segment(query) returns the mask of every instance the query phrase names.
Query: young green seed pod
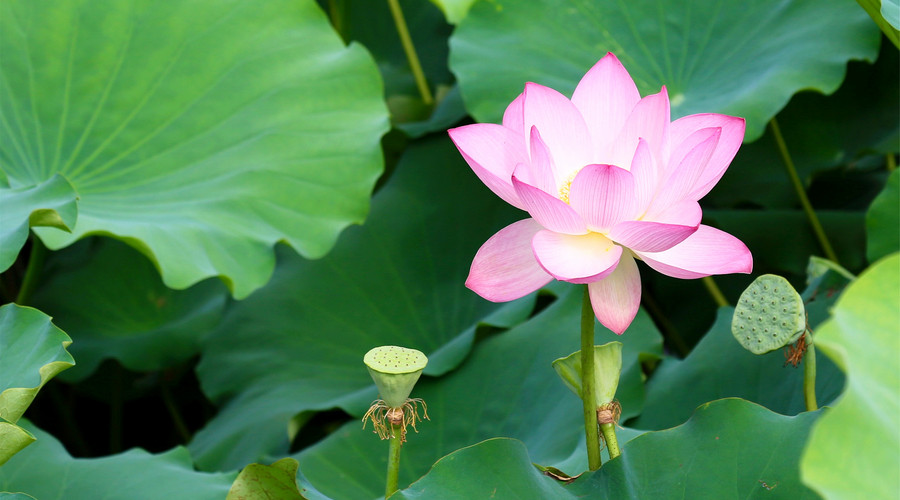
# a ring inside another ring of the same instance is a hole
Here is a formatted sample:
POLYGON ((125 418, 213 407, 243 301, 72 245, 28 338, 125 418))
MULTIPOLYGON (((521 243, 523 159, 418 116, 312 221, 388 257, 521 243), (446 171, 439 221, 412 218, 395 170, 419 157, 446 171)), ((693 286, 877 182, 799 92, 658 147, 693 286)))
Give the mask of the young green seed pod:
POLYGON ((732 332, 737 341, 746 349, 755 354, 763 354, 794 343, 802 336, 806 329, 806 319, 805 308, 801 297, 784 277, 767 274, 759 277, 743 292, 735 309, 732 324, 732 332))
POLYGON ((371 349, 364 357, 364 361, 377 387, 381 397, 389 407, 398 408, 403 406, 420 376, 427 363, 427 357, 418 350, 395 346, 382 346, 371 349))

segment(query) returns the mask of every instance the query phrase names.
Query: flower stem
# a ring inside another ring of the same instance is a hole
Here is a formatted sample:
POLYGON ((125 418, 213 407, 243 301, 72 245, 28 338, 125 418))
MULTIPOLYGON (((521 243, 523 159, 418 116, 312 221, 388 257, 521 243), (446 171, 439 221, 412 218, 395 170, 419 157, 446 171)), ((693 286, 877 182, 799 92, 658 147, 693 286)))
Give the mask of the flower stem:
POLYGON ((391 435, 389 447, 388 463, 386 481, 386 486, 385 499, 398 490, 399 479, 399 472, 400 454, 402 443, 402 425, 391 424, 391 435))
POLYGON ((412 41, 400 6, 398 0, 387 0, 408 61, 423 101, 427 105, 431 105, 434 101, 412 41))
POLYGON ((776 119, 773 117, 770 122, 772 132, 794 188, 809 220, 813 230, 827 258, 832 261, 839 264, 837 257, 806 194, 803 186, 790 155, 776 119))
POLYGON ((717 285, 711 276, 702 277, 702 281, 710 295, 716 303, 718 307, 728 306, 729 304, 726 298, 717 285))
POLYGON ((804 356, 804 394, 807 411, 814 411, 818 409, 815 391, 816 365, 816 356, 811 334, 807 333, 808 339, 808 343, 806 352, 804 356))
POLYGON ((620 451, 618 446, 617 439, 615 432, 615 423, 604 423, 600 425, 600 429, 603 435, 609 454, 610 459, 614 459, 620 455, 620 451))
POLYGON ((32 234, 31 241, 32 245, 25 275, 15 302, 20 305, 27 305, 30 300, 33 293, 37 286, 46 256, 47 250, 43 243, 36 235, 32 234))
POLYGON ((600 450, 598 426, 595 403, 596 399, 594 356, 594 336, 595 318, 590 299, 588 286, 584 285, 581 324, 581 338, 582 396, 589 470, 598 470, 602 464, 600 450))
POLYGON ((897 165, 895 157, 893 153, 888 153, 886 156, 886 164, 888 172, 891 172, 897 168, 897 165))
POLYGON ((164 382, 160 386, 161 395, 164 404, 169 413, 176 431, 184 444, 191 440, 191 434, 180 413, 169 388, 164 382))

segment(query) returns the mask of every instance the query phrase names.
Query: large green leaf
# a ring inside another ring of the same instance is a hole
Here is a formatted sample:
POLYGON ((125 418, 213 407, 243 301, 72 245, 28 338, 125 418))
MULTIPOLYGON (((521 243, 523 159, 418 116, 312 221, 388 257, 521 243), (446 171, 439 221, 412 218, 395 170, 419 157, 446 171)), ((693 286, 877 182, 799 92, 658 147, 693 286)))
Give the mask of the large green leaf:
POLYGON ((611 499, 628 498, 674 499, 729 498, 768 498, 817 499, 816 494, 801 483, 798 468, 803 448, 812 425, 819 416, 819 412, 801 414, 794 417, 787 417, 740 399, 725 399, 701 405, 684 425, 668 430, 643 434, 629 442, 619 458, 606 464, 596 473, 583 477, 570 486, 573 490, 611 499))
POLYGON ((507 439, 492 439, 455 452, 439 460, 428 474, 392 498, 411 499, 441 498, 449 500, 477 498, 606 499, 644 498, 651 499, 738 498, 770 498, 815 499, 815 494, 800 482, 797 465, 811 425, 819 414, 808 413, 795 417, 785 417, 740 399, 726 399, 702 405, 687 423, 674 429, 645 433, 630 441, 617 459, 605 463, 599 471, 587 473, 567 486, 541 474, 533 465, 527 449, 518 441, 507 439))
POLYGON ((269 285, 229 310, 221 325, 205 340, 198 374, 207 397, 225 405, 215 419, 191 443, 192 451, 204 467, 239 467, 265 454, 287 451, 287 424, 293 415, 305 410, 341 407, 360 416, 377 393, 361 359, 368 350, 379 345, 399 345, 422 350, 430 359, 425 375, 439 375, 453 369, 468 354, 479 322, 508 326, 527 317, 534 301, 526 299, 508 304, 491 304, 463 287, 471 261, 479 246, 494 232, 522 216, 487 190, 469 170, 445 135, 413 145, 399 163, 394 176, 375 196, 369 223, 348 230, 330 256, 313 262, 283 252, 279 270, 269 285))
POLYGON ((436 102, 431 105, 425 104, 418 88, 387 2, 373 2, 369 0, 344 0, 333 12, 339 17, 339 28, 344 38, 362 43, 373 55, 384 78, 386 99, 391 113, 392 123, 411 137, 419 137, 429 132, 444 131, 467 115, 457 86, 453 85, 453 76, 447 67, 448 48, 447 44, 452 28, 448 25, 439 9, 430 3, 419 0, 405 0, 398 2, 400 6, 427 83, 436 102))
POLYGON ((533 465, 526 448, 520 441, 506 438, 494 438, 456 451, 440 459, 428 474, 405 490, 391 496, 392 499, 418 499, 439 498, 447 500, 461 500, 481 498, 538 498, 546 500, 560 498, 575 498, 571 494, 567 494, 557 481, 543 474, 533 465))
MULTIPOLYGON (((705 210, 704 221, 732 234, 742 240, 754 255, 754 273, 770 272, 783 275, 792 274, 804 277, 810 255, 824 255, 806 216, 801 210, 705 210)), ((831 211, 816 211, 825 232, 828 236, 843 266, 854 271, 865 267, 865 240, 864 213, 860 211, 831 211)))
POLYGON ((0 307, 0 364, 3 368, 0 372, 0 417, 11 423, 16 423, 44 384, 60 372, 74 365, 74 359, 65 349, 72 341, 64 332, 51 323, 51 318, 37 309, 19 306, 15 304, 8 304, 0 307))
MULTIPOLYGON (((761 356, 749 353, 731 335, 732 307, 724 307, 719 310, 717 321, 685 360, 666 358, 655 372, 647 385, 647 396, 643 413, 629 425, 644 429, 660 429, 677 425, 687 420, 693 410, 699 405, 712 400, 727 397, 740 397, 763 405, 777 412, 791 415, 806 411, 803 396, 803 369, 785 365, 785 360, 780 351, 761 356)), ((842 390, 843 378, 839 370, 825 356, 817 355, 816 392, 821 403, 832 401, 842 390)))
POLYGON ((36 439, 32 434, 23 428, 15 424, 6 421, 0 418, 0 467, 4 464, 13 456, 34 442, 36 439))
POLYGON ((896 362, 900 348, 900 254, 896 253, 877 262, 848 287, 833 309, 833 317, 819 329, 815 339, 816 346, 833 358, 847 373, 847 388, 840 400, 822 418, 814 428, 801 465, 803 481, 828 499, 889 498, 896 495, 900 484, 900 459, 896 445, 900 440, 900 365, 896 362))
POLYGON ((225 498, 236 473, 204 473, 194 471, 187 449, 179 447, 155 456, 139 449, 102 458, 90 459, 73 458, 53 436, 27 423, 26 427, 38 438, 37 443, 16 456, 0 469, 0 490, 23 492, 40 499, 92 500, 103 498, 146 500, 220 500, 225 498))
MULTIPOLYGON (((416 83, 387 2, 373 2, 366 0, 344 0, 340 9, 341 24, 340 29, 345 38, 360 42, 370 51, 383 75, 386 93, 389 103, 394 98, 400 96, 415 98, 421 103, 416 83)), ((401 0, 400 5, 424 74, 433 93, 439 85, 448 85, 454 80, 446 65, 448 53, 447 40, 452 29, 445 21, 439 9, 428 2, 401 0)))
POLYGON ((866 250, 868 260, 873 263, 886 255, 900 250, 900 198, 900 170, 895 170, 889 177, 883 190, 872 203, 866 215, 866 223, 867 243, 866 250))
POLYGON ((34 437, 16 424, 44 384, 60 372, 74 365, 74 359, 65 349, 72 341, 64 332, 51 323, 51 318, 37 309, 10 304, 0 307, 0 384, 0 465, 33 441, 34 437))
POLYGON ((465 17, 475 0, 430 0, 442 9, 447 19, 451 24, 457 24, 465 17))
POLYGON ((378 140, 388 125, 377 68, 361 46, 343 46, 314 1, 186 0, 155 2, 148 0, 9 0, 0 4, 0 163, 12 188, 32 186, 62 172, 80 196, 78 219, 71 235, 51 230, 37 231, 49 248, 58 249, 94 232, 116 236, 142 251, 155 262, 168 286, 182 289, 209 276, 221 276, 239 299, 266 282, 274 267, 273 243, 283 240, 309 258, 326 254, 343 228, 366 217, 370 192, 383 166, 378 140))
POLYGON ((269 465, 251 464, 244 468, 235 480, 225 500, 305 500, 297 485, 297 476, 299 465, 295 459, 286 458, 269 465))
MULTIPOLYGON (((900 60, 900 52, 895 48, 884 44, 875 65, 859 62, 850 62, 844 83, 834 94, 827 96, 814 92, 802 92, 795 95, 777 117, 782 135, 800 177, 807 189, 823 171, 836 168, 841 177, 840 186, 813 200, 816 208, 843 207, 865 199, 870 164, 883 164, 885 153, 898 151, 900 147, 900 80, 896 75, 900 60)), ((716 186, 703 200, 704 205, 725 208, 752 205, 777 209, 800 208, 799 200, 789 178, 770 127, 758 141, 742 146, 728 170, 716 186)))
MULTIPOLYGON (((400 482, 403 487, 426 473, 428 466, 445 454, 493 437, 511 437, 524 442, 533 462, 556 467, 571 475, 587 470, 582 403, 555 374, 551 362, 579 348, 582 287, 560 283, 552 288, 560 295, 553 303, 528 321, 501 334, 484 339, 457 370, 440 378, 422 378, 411 396, 425 399, 431 421, 423 421, 415 434, 410 431, 401 462, 400 482)), ((383 486, 388 445, 358 422, 350 422, 321 442, 297 455, 305 477, 323 493, 336 498, 375 498, 383 486)), ((623 342, 623 371, 617 396, 627 416, 641 412, 643 396, 641 359, 661 354, 661 337, 643 309, 622 337, 598 326, 595 339, 597 345, 616 340, 623 342)), ((624 444, 635 435, 636 431, 622 429, 618 440, 624 444)))
POLYGON ((3 223, 0 227, 0 273, 11 266, 27 239, 30 227, 52 227, 66 231, 71 231, 77 217, 77 196, 72 187, 65 178, 58 174, 36 185, 17 188, 0 187, 0 211, 3 215, 3 223))
POLYGON ((112 239, 89 238, 49 256, 45 264, 45 278, 32 299, 33 305, 53 315, 54 319, 75 341, 70 350, 79 364, 61 377, 72 382, 89 376, 104 358, 116 358, 127 368, 137 371, 151 371, 173 366, 198 354, 200 338, 211 330, 220 320, 228 293, 220 282, 210 279, 182 291, 169 290, 162 282, 153 264, 133 248, 112 239))
POLYGON ((458 77, 467 108, 478 121, 498 122, 506 105, 522 90, 525 81, 533 81, 570 94, 583 74, 609 50, 620 58, 644 94, 657 91, 665 83, 672 101, 673 117, 702 112, 719 112, 747 118, 747 141, 759 138, 767 121, 800 89, 814 89, 828 94, 837 89, 844 75, 846 62, 851 59, 875 59, 880 34, 865 13, 854 4, 842 1, 792 0, 771 0, 748 2, 641 0, 627 3, 578 0, 561 5, 553 0, 528 1, 516 0, 502 3, 476 2, 451 39, 451 68, 458 77))
POLYGON ((900 20, 900 3, 896 0, 856 0, 862 6, 892 43, 896 47, 900 47, 900 20))

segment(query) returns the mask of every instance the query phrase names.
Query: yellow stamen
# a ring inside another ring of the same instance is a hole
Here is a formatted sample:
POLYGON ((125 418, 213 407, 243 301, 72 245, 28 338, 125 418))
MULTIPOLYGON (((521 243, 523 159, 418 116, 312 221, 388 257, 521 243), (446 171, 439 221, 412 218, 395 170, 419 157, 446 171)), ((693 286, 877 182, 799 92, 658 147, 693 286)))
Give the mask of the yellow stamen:
POLYGON ((568 204, 569 204, 569 195, 571 187, 572 182, 579 172, 580 172, 581 168, 579 168, 571 173, 565 182, 560 186, 559 191, 559 199, 568 204))

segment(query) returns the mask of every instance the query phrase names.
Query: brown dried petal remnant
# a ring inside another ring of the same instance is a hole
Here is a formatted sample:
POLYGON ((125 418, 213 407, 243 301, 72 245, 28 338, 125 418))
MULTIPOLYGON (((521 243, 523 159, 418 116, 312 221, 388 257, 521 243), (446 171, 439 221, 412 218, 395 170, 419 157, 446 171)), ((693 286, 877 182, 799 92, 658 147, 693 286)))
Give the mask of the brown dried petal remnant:
POLYGON ((797 341, 795 344, 786 346, 784 349, 784 355, 786 360, 784 366, 790 363, 793 367, 797 367, 803 358, 808 346, 807 347, 806 337, 809 333, 804 333, 797 341))
POLYGON ((617 425, 621 414, 621 404, 617 401, 613 401, 596 409, 597 410, 597 420, 600 425, 609 423, 617 425))
POLYGON ((401 407, 393 408, 380 399, 374 401, 362 419, 364 429, 367 420, 372 420, 374 431, 383 440, 393 438, 391 430, 392 425, 400 427, 400 433, 401 443, 406 441, 406 432, 408 425, 412 427, 417 434, 416 422, 422 420, 418 413, 418 405, 421 404, 424 418, 430 420, 427 414, 427 405, 421 398, 410 398, 401 407))

